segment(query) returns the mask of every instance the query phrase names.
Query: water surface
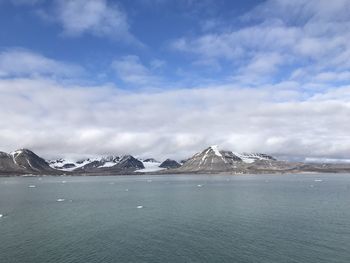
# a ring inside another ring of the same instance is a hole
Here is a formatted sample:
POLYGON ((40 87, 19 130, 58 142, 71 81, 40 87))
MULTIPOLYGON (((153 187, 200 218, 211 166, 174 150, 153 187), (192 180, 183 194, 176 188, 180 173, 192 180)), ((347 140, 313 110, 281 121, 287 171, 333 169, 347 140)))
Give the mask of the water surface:
POLYGON ((62 263, 133 262, 264 262, 268 263, 293 262, 319 262, 350 262, 350 175, 318 174, 294 175, 219 176, 197 175, 87 177, 0 178, 0 212, 3 216, 0 220, 0 263, 7 263, 44 263, 58 262, 62 263))

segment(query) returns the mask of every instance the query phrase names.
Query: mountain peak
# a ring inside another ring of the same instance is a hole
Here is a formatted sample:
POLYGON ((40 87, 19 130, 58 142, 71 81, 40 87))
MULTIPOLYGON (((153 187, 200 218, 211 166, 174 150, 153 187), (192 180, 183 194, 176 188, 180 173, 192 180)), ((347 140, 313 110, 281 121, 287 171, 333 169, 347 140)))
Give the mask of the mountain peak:
POLYGON ((218 145, 213 145, 208 148, 211 149, 213 152, 214 150, 215 155, 220 156, 218 157, 222 157, 222 155, 219 150, 218 145))
POLYGON ((30 150, 25 148, 20 148, 22 149, 18 149, 10 153, 12 155, 19 155, 24 153, 25 154, 34 154, 34 152, 30 150))
POLYGON ((167 159, 159 165, 160 168, 164 168, 168 169, 177 168, 181 167, 181 164, 174 160, 170 159, 167 159))
POLYGON ((55 173, 55 169, 54 171, 45 160, 40 157, 30 150, 28 149, 23 148, 12 152, 9 154, 9 158, 3 166, 12 167, 14 170, 26 173, 55 173))

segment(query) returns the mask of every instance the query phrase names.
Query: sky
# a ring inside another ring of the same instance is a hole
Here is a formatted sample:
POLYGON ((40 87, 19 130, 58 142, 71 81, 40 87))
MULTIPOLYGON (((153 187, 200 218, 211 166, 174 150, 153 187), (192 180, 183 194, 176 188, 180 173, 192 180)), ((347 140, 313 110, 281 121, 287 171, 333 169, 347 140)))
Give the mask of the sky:
POLYGON ((350 0, 344 0, 241 0, 140 0, 136 1, 86 0, 0 0, 0 150, 7 152, 20 148, 29 148, 45 158, 67 157, 72 158, 113 154, 131 154, 142 157, 183 159, 211 145, 238 152, 264 152, 285 160, 312 161, 350 161, 350 0))

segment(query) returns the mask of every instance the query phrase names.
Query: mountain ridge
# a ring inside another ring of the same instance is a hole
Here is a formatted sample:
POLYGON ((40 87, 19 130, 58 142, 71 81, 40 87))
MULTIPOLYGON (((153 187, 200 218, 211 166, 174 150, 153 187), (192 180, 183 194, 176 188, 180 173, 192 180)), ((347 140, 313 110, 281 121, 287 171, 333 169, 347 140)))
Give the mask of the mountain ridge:
POLYGON ((116 175, 143 174, 166 174, 203 173, 214 174, 218 173, 241 174, 284 173, 313 172, 350 172, 350 164, 310 163, 281 161, 270 155, 263 153, 239 153, 227 150, 221 150, 217 145, 213 145, 195 154, 184 161, 179 162, 169 159, 160 162, 153 158, 137 158, 131 155, 112 155, 94 158, 83 159, 78 161, 69 161, 64 159, 46 160, 40 157, 30 150, 26 149, 20 149, 10 153, 0 152, 0 176, 25 175, 116 175))

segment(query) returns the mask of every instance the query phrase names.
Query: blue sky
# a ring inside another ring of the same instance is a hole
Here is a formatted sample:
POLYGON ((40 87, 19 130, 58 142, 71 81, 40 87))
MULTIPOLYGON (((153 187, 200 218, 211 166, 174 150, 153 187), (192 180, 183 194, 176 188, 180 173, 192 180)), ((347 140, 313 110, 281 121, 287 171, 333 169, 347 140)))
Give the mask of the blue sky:
POLYGON ((183 158, 211 144, 218 144, 225 148, 238 151, 263 151, 285 159, 310 160, 350 160, 350 140, 348 119, 350 115, 350 41, 350 2, 346 0, 316 1, 297 0, 293 1, 273 0, 258 1, 190 0, 151 0, 129 1, 94 0, 0 0, 0 117, 4 120, 0 125, 0 144, 6 152, 21 147, 27 147, 47 156, 67 155, 74 156, 119 153, 128 153, 145 156, 183 158))
MULTIPOLYGON (((49 1, 20 0, 16 1, 2 1, 1 10, 1 49, 5 51, 9 49, 24 49, 57 60, 82 66, 86 72, 85 80, 101 83, 110 81, 119 84, 121 88, 134 88, 138 85, 121 80, 111 66, 114 60, 124 59, 141 64, 154 74, 162 77, 167 81, 177 82, 183 80, 184 74, 194 75, 187 80, 192 85, 198 77, 198 82, 208 80, 217 81, 218 75, 223 76, 232 73, 218 66, 215 61, 213 65, 200 65, 208 62, 198 59, 192 55, 179 53, 173 45, 177 40, 185 36, 194 37, 206 33, 226 30, 230 28, 238 28, 245 23, 239 18, 261 1, 205 1, 194 1, 184 0, 176 1, 154 0, 132 1, 49 1), (96 21, 90 21, 83 17, 92 16, 89 12, 95 12, 96 21)), ((220 61, 221 65, 227 65, 226 61, 220 61)))

